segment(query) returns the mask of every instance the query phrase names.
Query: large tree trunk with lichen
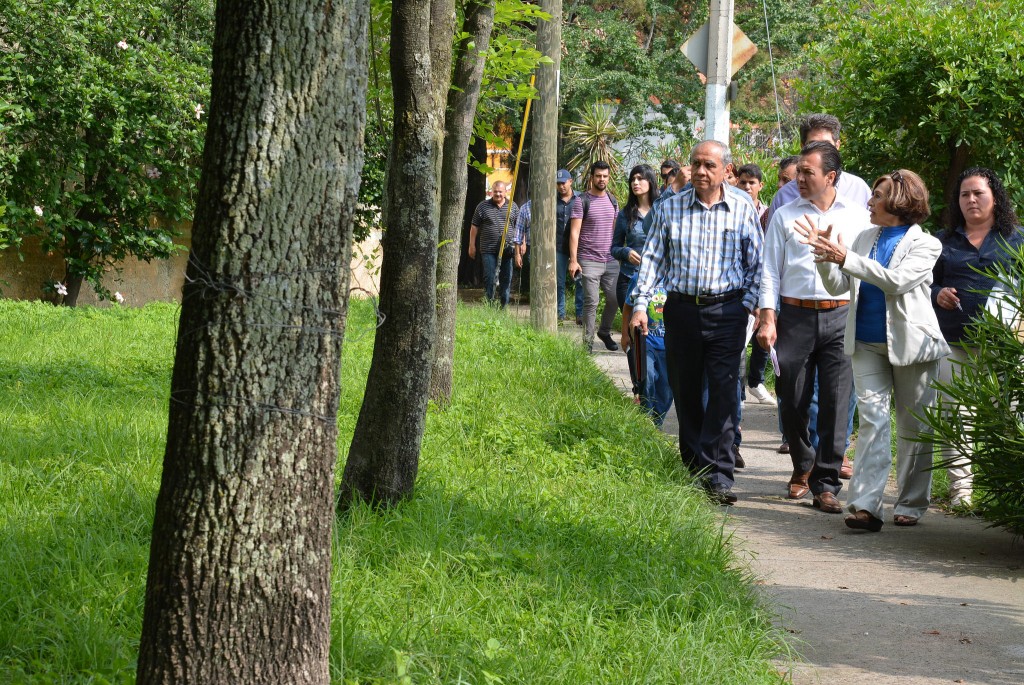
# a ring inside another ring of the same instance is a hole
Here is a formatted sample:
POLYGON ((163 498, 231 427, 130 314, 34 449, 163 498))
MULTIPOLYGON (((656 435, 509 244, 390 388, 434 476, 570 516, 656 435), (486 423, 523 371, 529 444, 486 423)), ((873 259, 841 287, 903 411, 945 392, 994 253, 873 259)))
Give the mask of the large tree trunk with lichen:
POLYGON ((345 467, 338 501, 343 510, 357 499, 389 507, 412 493, 418 469, 420 448, 425 427, 436 320, 435 295, 444 103, 450 83, 454 14, 454 0, 395 0, 392 5, 391 65, 394 99, 394 128, 386 186, 379 307, 383 319, 377 330, 364 398, 345 467))
POLYGON ((454 70, 453 87, 448 93, 445 123, 445 142, 443 155, 437 274, 437 328, 429 398, 445 407, 452 396, 458 271, 467 187, 467 158, 480 91, 486 55, 494 23, 495 0, 470 1, 467 7, 462 32, 466 37, 461 41, 454 70))
POLYGON ((221 0, 217 5, 210 116, 180 320, 172 384, 167 447, 154 524, 137 677, 138 684, 329 684, 331 530, 333 525, 340 354, 345 323, 351 230, 361 167, 365 115, 367 3, 356 0, 312 1, 221 0))

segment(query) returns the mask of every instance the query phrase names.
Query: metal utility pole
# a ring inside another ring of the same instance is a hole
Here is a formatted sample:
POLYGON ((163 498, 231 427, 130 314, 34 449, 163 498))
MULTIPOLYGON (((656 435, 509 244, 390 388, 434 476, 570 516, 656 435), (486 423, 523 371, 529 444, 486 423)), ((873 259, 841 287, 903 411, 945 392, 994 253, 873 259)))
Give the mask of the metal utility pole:
POLYGON ((729 89, 732 74, 733 30, 734 5, 733 0, 710 0, 709 33, 708 39, 706 99, 705 112, 705 140, 714 139, 728 145, 730 140, 729 89))
POLYGON ((561 42, 562 0, 541 0, 540 9, 551 15, 551 20, 538 22, 538 51, 552 60, 552 64, 542 64, 538 67, 536 86, 538 90, 532 135, 532 156, 529 194, 531 205, 531 323, 535 329, 551 333, 557 333, 556 259, 555 250, 557 148, 558 132, 558 100, 561 42))

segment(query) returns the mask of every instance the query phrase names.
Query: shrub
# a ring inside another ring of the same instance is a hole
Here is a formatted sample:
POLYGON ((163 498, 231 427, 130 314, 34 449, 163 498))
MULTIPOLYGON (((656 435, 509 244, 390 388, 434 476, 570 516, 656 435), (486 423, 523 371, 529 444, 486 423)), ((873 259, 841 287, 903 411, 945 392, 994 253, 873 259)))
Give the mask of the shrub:
POLYGON ((1024 364, 1024 336, 1021 329, 1024 306, 1024 283, 1019 279, 1024 270, 1024 248, 1014 254, 1011 268, 990 272, 997 284, 990 301, 989 309, 977 323, 968 327, 968 346, 972 372, 956 374, 949 384, 936 384, 951 398, 924 410, 924 419, 934 432, 928 439, 937 444, 950 446, 972 463, 975 473, 975 503, 981 515, 994 525, 1003 526, 1019 532, 1024 531, 1024 377, 1020 370, 1024 364), (996 307, 991 301, 993 297, 998 297, 996 307))

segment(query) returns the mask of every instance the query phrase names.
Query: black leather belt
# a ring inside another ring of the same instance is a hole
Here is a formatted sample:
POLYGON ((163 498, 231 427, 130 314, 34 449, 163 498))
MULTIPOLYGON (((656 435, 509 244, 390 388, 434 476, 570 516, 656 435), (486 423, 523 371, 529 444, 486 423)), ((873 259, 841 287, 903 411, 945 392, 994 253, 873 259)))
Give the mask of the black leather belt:
POLYGON ((720 294, 692 295, 676 292, 670 292, 667 297, 667 302, 677 301, 698 306, 705 306, 729 302, 742 297, 744 291, 741 289, 737 289, 720 294))

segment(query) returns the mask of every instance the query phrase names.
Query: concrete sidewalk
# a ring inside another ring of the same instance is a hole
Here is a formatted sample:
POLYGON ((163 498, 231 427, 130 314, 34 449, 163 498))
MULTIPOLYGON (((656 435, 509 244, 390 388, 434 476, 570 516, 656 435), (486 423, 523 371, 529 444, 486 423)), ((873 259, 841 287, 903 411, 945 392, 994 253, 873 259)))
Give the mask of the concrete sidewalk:
MULTIPOLYGON (((892 492, 887 498, 886 524, 880 533, 858 533, 845 527, 842 515, 826 515, 811 507, 811 500, 792 501, 785 498, 786 484, 793 468, 788 456, 776 453, 779 443, 775 406, 744 403, 742 453, 748 466, 738 474, 735 490, 740 499, 736 506, 721 508, 736 547, 748 560, 777 614, 776 623, 792 635, 799 656, 797 663, 779 662, 780 672, 791 671, 791 681, 798 685, 930 685, 942 683, 1013 685, 1024 683, 1024 541, 975 519, 948 516, 934 506, 915 528, 897 528, 891 524, 892 492)), ((602 349, 592 359, 627 394, 630 387, 626 358, 622 352, 607 352, 602 349)), ((664 430, 677 440, 678 428, 673 408, 664 430)), ((579 336, 579 327, 566 326, 563 334, 579 336)))

